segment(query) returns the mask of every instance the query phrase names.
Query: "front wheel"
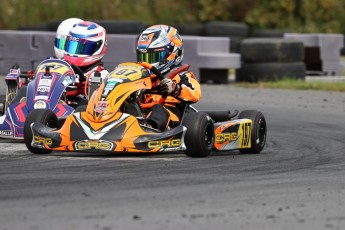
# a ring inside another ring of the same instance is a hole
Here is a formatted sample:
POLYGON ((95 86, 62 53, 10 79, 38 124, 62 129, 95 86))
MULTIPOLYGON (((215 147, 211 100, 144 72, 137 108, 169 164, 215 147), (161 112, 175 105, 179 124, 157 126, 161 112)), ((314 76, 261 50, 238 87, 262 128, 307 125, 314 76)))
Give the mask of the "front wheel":
POLYGON ((206 113, 202 112, 197 112, 195 113, 187 113, 184 118, 183 124, 187 129, 185 137, 185 143, 187 148, 185 152, 188 157, 207 157, 211 152, 213 147, 214 141, 214 126, 212 121, 210 117, 206 113))
POLYGON ((238 119, 244 119, 244 118, 252 120, 251 141, 251 148, 245 149, 238 150, 242 153, 260 153, 264 147, 266 142, 267 132, 267 128, 266 121, 264 116, 261 112, 254 110, 247 110, 243 111, 239 114, 238 119))
POLYGON ((29 151, 30 151, 35 154, 48 154, 52 152, 52 150, 48 150, 35 147, 34 148, 31 144, 33 140, 33 134, 31 128, 31 124, 34 122, 38 122, 43 124, 51 128, 57 128, 58 126, 58 120, 56 114, 50 110, 42 109, 34 109, 27 117, 24 126, 24 140, 25 144, 29 151))

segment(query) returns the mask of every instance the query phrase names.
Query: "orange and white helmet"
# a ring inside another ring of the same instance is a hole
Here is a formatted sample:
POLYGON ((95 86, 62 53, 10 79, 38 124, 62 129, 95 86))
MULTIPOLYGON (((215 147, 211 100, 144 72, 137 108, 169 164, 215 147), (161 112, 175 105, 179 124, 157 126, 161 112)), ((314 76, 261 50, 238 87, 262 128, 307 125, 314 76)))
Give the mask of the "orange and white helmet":
POLYGON ((63 58, 64 54, 64 50, 67 36, 71 28, 76 24, 83 21, 84 20, 82 20, 78 18, 68 18, 60 23, 57 29, 54 45, 55 56, 60 59, 63 58))
POLYGON ((101 26, 93 22, 88 21, 84 21, 77 24, 72 27, 67 37, 67 41, 66 41, 64 58, 68 63, 73 64, 79 67, 82 67, 91 65, 102 59, 106 51, 107 45, 107 37, 106 30, 101 26))
POLYGON ((183 61, 184 49, 182 39, 177 29, 173 27, 165 25, 153 25, 143 31, 140 35, 138 39, 136 50, 137 50, 137 61, 142 62, 147 62, 155 66, 161 73, 165 73, 171 69, 178 65, 183 61))

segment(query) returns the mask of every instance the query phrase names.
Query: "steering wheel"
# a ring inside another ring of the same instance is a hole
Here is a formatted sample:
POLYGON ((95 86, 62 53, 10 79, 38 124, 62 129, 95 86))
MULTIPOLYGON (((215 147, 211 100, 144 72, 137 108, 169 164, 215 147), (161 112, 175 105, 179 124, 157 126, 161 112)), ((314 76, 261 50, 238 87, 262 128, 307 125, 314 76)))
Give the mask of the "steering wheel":
MULTIPOLYGON (((164 78, 163 74, 154 66, 149 63, 145 62, 140 62, 137 64, 139 64, 145 68, 149 69, 152 73, 154 73, 159 80, 163 80, 164 78)), ((141 106, 143 109, 150 108, 157 103, 145 103, 141 104, 141 106)), ((159 101, 158 104, 164 104, 166 99, 168 95, 162 95, 162 96, 159 101)))
POLYGON ((83 72, 79 67, 74 64, 71 64, 72 69, 78 74, 81 81, 82 82, 86 81, 86 78, 83 72))

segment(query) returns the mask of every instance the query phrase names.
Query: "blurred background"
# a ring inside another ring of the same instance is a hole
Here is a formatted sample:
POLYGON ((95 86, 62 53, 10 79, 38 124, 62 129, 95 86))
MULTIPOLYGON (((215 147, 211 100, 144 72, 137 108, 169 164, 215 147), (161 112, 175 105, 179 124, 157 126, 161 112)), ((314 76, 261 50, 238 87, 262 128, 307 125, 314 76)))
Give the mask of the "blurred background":
POLYGON ((34 27, 44 30, 48 21, 53 20, 65 19, 69 17, 78 17, 83 19, 112 20, 137 20, 142 22, 146 25, 158 23, 174 24, 185 23, 203 23, 211 21, 233 21, 246 23, 250 29, 249 33, 253 33, 258 28, 265 28, 296 32, 331 33, 345 33, 345 0, 339 0, 226 0, 139 0, 105 0, 101 1, 95 0, 5 0, 1 0, 0 9, 0 29, 25 29, 25 27, 34 27))

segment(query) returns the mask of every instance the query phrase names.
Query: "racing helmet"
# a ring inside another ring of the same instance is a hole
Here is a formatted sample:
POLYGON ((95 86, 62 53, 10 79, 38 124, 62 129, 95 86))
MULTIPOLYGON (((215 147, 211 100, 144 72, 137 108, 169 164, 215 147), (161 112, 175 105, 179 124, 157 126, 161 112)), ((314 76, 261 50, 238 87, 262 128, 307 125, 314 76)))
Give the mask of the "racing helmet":
POLYGON ((183 44, 182 39, 177 29, 173 27, 165 25, 153 25, 142 32, 139 36, 136 49, 137 53, 137 62, 147 62, 151 64, 164 74, 176 66, 180 64, 183 60, 184 48, 183 44))
POLYGON ((82 20, 78 18, 68 18, 60 23, 57 29, 56 35, 54 43, 54 48, 55 56, 60 59, 63 58, 64 54, 64 50, 66 41, 66 38, 71 28, 76 24, 83 21, 84 20, 82 20))
POLYGON ((65 48, 64 58, 68 63, 73 64, 79 67, 82 67, 91 65, 102 59, 106 51, 107 45, 107 37, 106 30, 101 26, 93 22, 87 21, 83 21, 73 26, 70 31, 67 37, 65 48))

